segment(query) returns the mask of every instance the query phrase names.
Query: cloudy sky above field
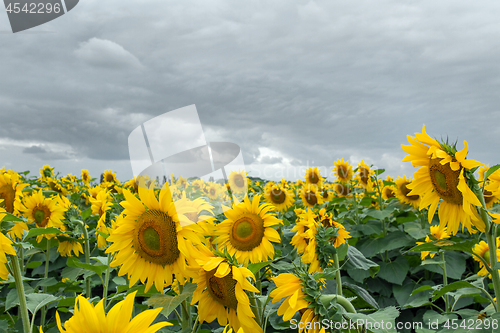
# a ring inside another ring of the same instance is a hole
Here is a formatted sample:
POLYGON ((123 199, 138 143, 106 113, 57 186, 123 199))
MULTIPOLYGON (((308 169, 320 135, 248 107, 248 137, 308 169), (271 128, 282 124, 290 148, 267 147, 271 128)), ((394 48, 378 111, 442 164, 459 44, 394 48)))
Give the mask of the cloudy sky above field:
POLYGON ((356 164, 361 160, 387 170, 388 175, 411 175, 414 171, 410 164, 400 162, 405 155, 400 145, 406 143, 406 135, 420 132, 424 123, 430 135, 439 138, 448 135, 451 140, 469 141, 469 157, 491 165, 500 162, 500 93, 500 39, 499 2, 489 1, 483 3, 447 1, 247 1, 83 0, 68 14, 47 24, 12 35, 6 12, 0 9, 0 165, 20 171, 30 170, 35 174, 46 163, 62 173, 80 174, 82 168, 89 169, 94 178, 107 169, 115 170, 121 180, 132 177, 127 139, 131 131, 145 121, 169 111, 196 103, 207 141, 227 141, 240 145, 250 175, 278 179, 303 177, 306 166, 321 166, 328 176, 336 159, 343 158, 356 164))

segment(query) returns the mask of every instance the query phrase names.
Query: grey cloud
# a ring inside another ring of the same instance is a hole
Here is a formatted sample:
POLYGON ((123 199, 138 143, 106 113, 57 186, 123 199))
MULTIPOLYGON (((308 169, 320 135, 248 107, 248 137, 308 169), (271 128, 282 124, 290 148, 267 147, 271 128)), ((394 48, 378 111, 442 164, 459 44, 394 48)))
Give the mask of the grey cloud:
POLYGON ((47 153, 47 151, 42 147, 38 145, 33 145, 29 147, 28 147, 23 150, 23 153, 28 154, 38 154, 47 153))
POLYGON ((129 67, 142 68, 142 64, 135 56, 118 44, 112 41, 103 39, 96 38, 94 37, 85 42, 81 43, 75 53, 78 58, 93 66, 119 69, 125 67, 129 67))
POLYGON ((282 157, 277 157, 263 156, 262 158, 261 156, 260 163, 263 164, 275 164, 280 163, 284 160, 283 159, 282 157))
POLYGON ((406 135, 421 131, 424 122, 431 137, 444 135, 469 141, 470 157, 491 165, 500 162, 500 155, 494 145, 500 137, 500 115, 497 111, 500 70, 497 65, 500 49, 495 47, 500 25, 496 16, 500 4, 490 1, 480 6, 452 1, 419 3, 383 0, 374 5, 370 2, 278 1, 263 6, 263 2, 203 4, 187 0, 181 3, 154 2, 155 11, 131 1, 123 1, 119 7, 91 0, 71 11, 71 20, 54 20, 50 27, 57 34, 1 36, 0 65, 1 138, 69 144, 84 164, 99 161, 104 166, 120 165, 126 174, 131 172, 125 166, 128 158, 127 135, 139 124, 164 112, 196 103, 204 129, 219 133, 217 140, 237 143, 242 148, 245 164, 259 164, 259 147, 267 147, 290 158, 290 165, 332 165, 337 158, 368 159, 394 173, 409 175, 414 171, 409 163, 396 164, 406 155, 399 145, 406 143, 406 135))

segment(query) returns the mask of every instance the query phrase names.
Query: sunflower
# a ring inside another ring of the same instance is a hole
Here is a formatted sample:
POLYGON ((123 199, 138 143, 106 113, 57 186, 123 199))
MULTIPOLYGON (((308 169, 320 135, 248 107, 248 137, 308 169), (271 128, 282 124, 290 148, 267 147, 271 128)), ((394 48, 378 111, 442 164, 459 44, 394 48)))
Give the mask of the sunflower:
POLYGON ((181 226, 191 226, 192 229, 206 236, 212 236, 215 231, 213 206, 211 205, 202 198, 197 198, 192 200, 185 197, 176 201, 175 202, 175 208, 177 212, 179 220, 181 226))
POLYGON ((90 183, 91 179, 90 175, 88 171, 89 170, 82 170, 81 174, 81 178, 84 183, 88 185, 90 183))
POLYGON ((291 244, 297 249, 297 253, 302 255, 301 261, 309 265, 309 273, 319 272, 331 265, 331 257, 327 252, 327 247, 333 245, 335 248, 345 243, 347 239, 351 237, 342 225, 333 220, 333 216, 323 208, 317 214, 310 210, 308 210, 297 215, 298 219, 292 231, 298 231, 292 238, 291 244), (332 228, 330 235, 327 235, 325 230, 325 229, 332 228))
POLYGON ((247 175, 245 171, 237 170, 239 171, 232 171, 228 177, 228 181, 231 191, 235 193, 241 193, 247 191, 248 188, 247 175))
POLYGON ((321 176, 321 171, 317 169, 317 167, 311 168, 313 167, 311 167, 306 170, 305 178, 306 184, 314 185, 318 187, 319 188, 321 187, 323 183, 323 179, 321 176))
POLYGON ((307 309, 310 304, 306 299, 307 295, 303 290, 302 281, 300 278, 291 273, 282 273, 272 279, 277 288, 271 291, 269 295, 272 299, 273 304, 285 298, 285 299, 278 309, 277 313, 279 316, 283 316, 283 320, 287 321, 291 320, 297 311, 303 310, 307 309))
MULTIPOLYGON (((95 198, 90 198, 92 214, 99 215, 99 218, 96 230, 105 234, 109 234, 108 228, 106 225, 106 221, 107 213, 111 208, 113 204, 111 195, 109 193, 106 189, 102 188, 95 198)), ((103 249, 106 245, 106 240, 101 234, 97 234, 97 244, 99 248, 103 249)))
POLYGON ((266 186, 264 190, 264 194, 263 195, 266 202, 274 206, 276 210, 281 212, 285 211, 294 204, 294 198, 293 194, 289 191, 284 186, 275 184, 275 185, 266 186))
MULTIPOLYGON (((474 245, 473 250, 472 248, 473 253, 482 258, 486 261, 489 267, 491 267, 490 258, 489 247, 488 243, 484 242, 485 241, 480 241, 478 244, 474 245)), ((480 259, 475 256, 473 256, 474 260, 479 262, 480 267, 481 269, 480 270, 477 274, 480 276, 486 276, 488 273, 490 278, 491 278, 491 274, 489 274, 487 269, 484 265, 484 264, 480 259)), ((497 258, 500 258, 500 249, 497 248, 497 258)), ((497 238, 497 240, 496 244, 500 244, 500 238, 497 238)))
POLYGON ((83 249, 81 243, 75 240, 64 240, 66 241, 59 240, 59 245, 57 249, 57 252, 61 254, 61 256, 71 256, 71 253, 73 250, 74 256, 78 257, 80 253, 83 254, 83 249))
MULTIPOLYGON (((296 248, 298 253, 304 253, 309 243, 311 237, 310 233, 311 233, 310 229, 314 229, 316 228, 316 225, 314 219, 316 216, 312 210, 308 210, 296 209, 295 211, 297 218, 296 225, 290 230, 296 232, 292 238, 290 244, 296 248)), ((314 233, 315 229, 311 232, 314 233)))
POLYGON ((102 176, 102 182, 105 183, 113 183, 120 184, 119 180, 117 178, 115 173, 111 170, 105 170, 102 176))
POLYGON ((398 198, 400 202, 411 206, 418 209, 421 199, 419 195, 409 195, 411 190, 407 187, 412 183, 411 179, 406 178, 404 174, 403 177, 398 177, 395 182, 394 190, 394 194, 396 198, 398 198))
POLYGON ((328 202, 332 200, 334 196, 334 192, 330 190, 332 189, 331 188, 330 184, 325 183, 320 191, 322 198, 325 201, 323 202, 328 202))
MULTIPOLYGON (((488 178, 485 185, 483 194, 485 202, 486 208, 490 208, 496 203, 500 201, 500 173, 498 169, 488 178)), ((485 172, 490 168, 486 165, 479 169, 479 180, 481 183, 484 179, 485 172)))
POLYGON ((300 191, 300 196, 302 200, 305 207, 314 207, 315 205, 319 205, 324 203, 323 197, 316 186, 311 184, 306 184, 300 191))
MULTIPOLYGON (((7 260, 6 254, 15 256, 16 252, 12 245, 12 241, 2 233, 0 231, 0 279, 7 280, 9 273, 6 266, 7 260)), ((4 209, 0 207, 0 221, 3 219, 5 211, 4 209)), ((1 199, 0 202, 1 204, 1 199)))
MULTIPOLYGON (((384 184, 383 186, 384 182, 382 182, 382 198, 386 200, 395 197, 395 186, 391 184, 385 185, 384 184)), ((393 178, 387 175, 386 182, 394 183, 393 178)))
POLYGON ((0 198, 4 201, 0 204, 0 208, 4 208, 7 212, 11 214, 18 215, 20 210, 22 207, 21 201, 22 197, 22 190, 29 184, 22 183, 22 181, 19 174, 14 172, 14 173, 5 172, 5 173, 0 174, 0 198))
POLYGON ((248 278, 255 280, 253 273, 245 267, 238 267, 227 262, 225 258, 211 256, 196 260, 201 267, 198 276, 193 280, 197 285, 191 304, 199 303, 198 308, 199 322, 211 322, 216 319, 221 326, 229 325, 236 330, 243 328, 248 332, 262 332, 262 328, 258 325, 254 319, 255 315, 251 310, 249 298, 245 291, 256 292, 260 291, 249 282, 248 278))
MULTIPOLYGON (((442 229, 440 226, 431 226, 430 229, 430 233, 434 239, 438 240, 446 239, 450 237, 448 233, 447 228, 442 229)), ((430 253, 430 251, 421 251, 421 260, 424 260, 428 255, 432 259, 435 255, 435 253, 430 253)), ((432 239, 427 235, 425 239, 425 242, 416 242, 417 245, 419 245, 431 242, 433 239, 432 239)))
POLYGON ((218 196, 224 192, 224 188, 217 183, 213 182, 209 182, 211 183, 208 183, 204 189, 203 189, 207 197, 211 200, 217 200, 218 196))
MULTIPOLYGON (((23 198, 22 190, 29 184, 22 183, 19 174, 14 172, 4 172, 0 174, 0 209, 4 209, 5 212, 15 215, 19 215, 22 208, 22 196, 23 198)), ((9 229, 8 233, 11 237, 22 238, 24 231, 28 231, 28 228, 25 222, 15 221, 15 225, 9 229)))
POLYGON ((47 178, 51 178, 54 177, 54 173, 53 172, 54 168, 49 166, 50 165, 44 165, 40 170, 40 179, 43 180, 47 178))
POLYGON ((373 173, 369 166, 361 160, 362 161, 358 164, 356 178, 358 181, 358 185, 359 185, 363 188, 367 189, 367 191, 371 191, 371 182, 370 177, 373 173))
POLYGON ((334 183, 333 186, 333 188, 337 196, 342 197, 348 197, 352 195, 351 193, 351 189, 349 185, 345 183, 334 183))
POLYGON ((185 262, 197 253, 196 245, 201 243, 200 235, 196 234, 189 226, 181 227, 168 187, 163 187, 159 192, 159 200, 156 196, 154 189, 139 186, 139 199, 128 190, 124 190, 125 200, 120 203, 125 209, 122 213, 124 217, 117 220, 116 227, 106 241, 114 243, 106 250, 106 254, 116 252, 112 267, 120 266, 119 275, 127 274, 130 280, 129 287, 133 285, 140 279, 142 284, 147 280, 145 291, 148 291, 154 283, 157 290, 162 291, 165 286, 171 285, 174 273, 177 279, 184 279, 190 272, 185 262))
MULTIPOLYGON (((304 324, 304 328, 300 328, 299 332, 305 331, 309 333, 315 333, 317 332, 324 333, 325 330, 322 325, 322 317, 314 312, 315 306, 307 299, 313 299, 317 302, 322 302, 319 298, 308 295, 305 291, 303 279, 298 277, 291 273, 283 273, 272 279, 277 287, 269 295, 272 299, 273 304, 284 298, 285 299, 278 309, 277 314, 283 317, 283 321, 290 321, 296 313, 299 312, 301 316, 300 323, 304 324)), ((313 281, 307 281, 309 286, 309 288, 313 281)))
POLYGON ((239 263, 245 263, 249 262, 255 263, 264 261, 274 257, 274 248, 271 242, 279 243, 281 240, 277 231, 271 227, 282 224, 282 220, 278 219, 269 212, 274 207, 268 204, 259 205, 261 195, 255 195, 251 202, 247 195, 242 202, 237 204, 232 208, 225 212, 226 219, 217 226, 216 236, 218 236, 215 241, 221 251, 225 247, 231 256, 235 256, 239 263))
POLYGON ((351 165, 346 161, 344 161, 342 157, 342 159, 341 160, 337 159, 337 160, 338 161, 334 162, 334 167, 333 172, 337 178, 337 181, 342 183, 346 183, 353 179, 353 169, 351 165))
POLYGON ((61 333, 153 333, 166 326, 173 325, 168 322, 162 322, 151 325, 163 308, 150 309, 142 312, 131 320, 134 305, 134 301, 137 291, 128 294, 126 298, 115 305, 109 310, 108 314, 105 314, 103 299, 95 306, 87 301, 83 296, 79 295, 75 300, 74 314, 70 319, 66 321, 63 329, 58 311, 56 313, 56 319, 58 328, 61 333))
MULTIPOLYGON (((39 192, 34 192, 24 200, 24 207, 22 210, 23 214, 27 217, 30 223, 35 223, 37 228, 43 228, 56 227, 63 231, 66 229, 65 225, 63 221, 66 210, 61 204, 60 206, 58 197, 48 198, 44 197, 42 190, 37 191, 39 192)), ((53 236, 47 235, 36 236, 39 243, 43 237, 50 238, 53 236)))
POLYGON ((407 186, 411 191, 409 195, 421 195, 420 209, 428 207, 428 217, 431 222, 439 203, 438 213, 440 224, 443 228, 447 226, 452 236, 456 234, 461 222, 463 231, 465 227, 471 233, 475 232, 472 225, 484 233, 485 225, 474 206, 482 206, 479 200, 467 184, 469 169, 477 167, 482 163, 472 160, 467 160, 468 146, 464 140, 464 147, 461 151, 457 151, 455 145, 441 144, 426 134, 424 125, 421 133, 415 133, 415 137, 408 136, 409 145, 401 147, 409 154, 402 161, 411 161, 413 166, 421 167, 414 173, 414 181, 407 186))

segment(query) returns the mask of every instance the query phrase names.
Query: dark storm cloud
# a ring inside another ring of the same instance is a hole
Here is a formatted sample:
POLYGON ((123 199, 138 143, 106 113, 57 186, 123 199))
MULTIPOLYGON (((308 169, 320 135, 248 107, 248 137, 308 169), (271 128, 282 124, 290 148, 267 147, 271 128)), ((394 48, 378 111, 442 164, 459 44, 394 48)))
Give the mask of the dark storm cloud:
POLYGON ((127 136, 139 124, 164 112, 196 103, 208 141, 230 141, 241 146, 246 164, 264 162, 267 156, 261 154, 260 147, 271 149, 284 165, 322 165, 331 167, 337 158, 360 160, 387 168, 389 172, 411 175, 412 167, 399 163, 405 154, 400 147, 407 135, 420 131, 424 122, 431 136, 449 135, 450 139, 468 140, 472 158, 493 164, 500 160, 493 143, 500 139, 500 114, 497 110, 500 70, 497 64, 500 52, 496 45, 500 27, 496 14, 500 4, 490 1, 478 6, 474 3, 389 1, 369 2, 290 1, 229 3, 222 1, 155 1, 144 5, 133 2, 88 0, 63 17, 37 29, 49 29, 57 33, 1 35, 0 138, 69 145, 82 166, 89 160, 103 160, 102 165, 128 159, 127 136))

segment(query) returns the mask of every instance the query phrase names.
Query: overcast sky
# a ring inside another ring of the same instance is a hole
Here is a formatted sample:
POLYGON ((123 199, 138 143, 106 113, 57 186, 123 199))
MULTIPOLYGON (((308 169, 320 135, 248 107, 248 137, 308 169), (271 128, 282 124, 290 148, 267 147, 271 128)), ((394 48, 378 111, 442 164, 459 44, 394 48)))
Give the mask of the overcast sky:
POLYGON ((458 139, 460 150, 465 139, 469 144, 469 157, 491 165, 500 163, 500 61, 500 2, 414 1, 249 1, 83 0, 69 13, 53 21, 13 35, 3 6, 0 13, 0 165, 18 171, 31 170, 35 175, 44 164, 50 164, 63 174, 80 174, 81 169, 88 169, 94 178, 107 169, 113 169, 122 181, 132 177, 127 138, 134 128, 153 117, 195 103, 207 141, 227 141, 240 145, 250 175, 293 180, 304 176, 306 166, 321 166, 328 176, 336 159, 343 158, 355 164, 361 160, 387 170, 386 175, 411 175, 415 171, 410 164, 400 162, 406 154, 399 145, 407 143, 405 135, 421 131, 423 123, 431 136, 458 139))

